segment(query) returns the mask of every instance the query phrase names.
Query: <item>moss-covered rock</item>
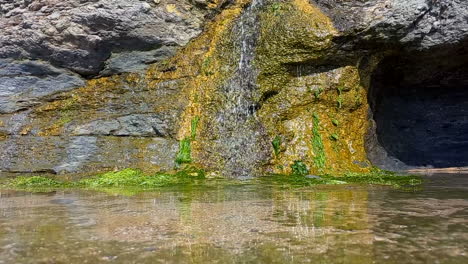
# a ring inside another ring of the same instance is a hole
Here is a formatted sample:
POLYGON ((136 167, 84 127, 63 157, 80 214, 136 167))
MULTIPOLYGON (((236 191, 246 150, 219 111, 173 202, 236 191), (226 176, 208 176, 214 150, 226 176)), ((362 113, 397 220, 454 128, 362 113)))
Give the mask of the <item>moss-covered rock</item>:
MULTIPOLYGON (((453 14, 465 14, 461 0, 456 0, 446 12, 452 16, 444 18, 434 16, 429 10, 445 10, 443 4, 434 2, 414 9, 420 1, 398 1, 383 8, 373 9, 383 3, 379 0, 367 1, 365 6, 358 1, 321 1, 295 0, 237 0, 231 1, 217 0, 187 4, 165 0, 157 7, 151 3, 148 18, 159 12, 171 18, 164 23, 194 22, 197 31, 205 20, 203 32, 196 38, 174 36, 180 49, 170 48, 174 56, 161 56, 143 73, 129 73, 107 76, 113 72, 109 67, 139 61, 141 54, 131 59, 113 46, 105 52, 109 58, 105 75, 92 77, 81 87, 47 95, 46 99, 28 106, 27 111, 0 115, 0 145, 2 149, 1 171, 70 173, 102 171, 112 168, 133 167, 150 171, 168 170, 177 165, 193 164, 208 170, 234 177, 274 173, 291 174, 299 161, 312 174, 344 176, 349 172, 368 173, 372 170, 366 147, 366 135, 373 134, 372 141, 378 146, 369 106, 374 100, 370 90, 372 74, 381 60, 392 54, 409 53, 408 49, 431 48, 445 42, 462 46, 464 22, 453 14), (440 25, 441 19, 448 19, 459 22, 458 26, 440 25), (433 26, 430 39, 422 30, 433 26), (196 20, 183 14, 196 14, 196 20), (446 33, 459 32, 459 37, 446 33)), ((89 74, 97 74, 99 65, 93 62, 89 71, 83 67, 81 56, 79 66, 72 69, 89 74)), ((59 58, 59 66, 75 62, 59 58)), ((152 47, 144 46, 149 56, 153 56, 152 47)), ((47 78, 62 71, 48 71, 47 78)), ((165 42, 158 50, 171 45, 165 42)))

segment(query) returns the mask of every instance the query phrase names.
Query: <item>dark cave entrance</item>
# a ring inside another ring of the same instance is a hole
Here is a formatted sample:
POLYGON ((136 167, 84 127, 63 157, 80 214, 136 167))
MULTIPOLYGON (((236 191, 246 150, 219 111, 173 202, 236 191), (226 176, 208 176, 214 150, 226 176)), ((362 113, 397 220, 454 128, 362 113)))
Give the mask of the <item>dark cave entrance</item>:
MULTIPOLYGON (((407 165, 416 167, 427 166, 437 168, 468 166, 468 53, 465 47, 455 49, 449 49, 416 54, 402 54, 384 59, 372 74, 369 92, 369 99, 376 127, 376 137, 379 145, 385 150, 387 155, 397 159, 407 165)), ((382 158, 375 155, 369 157, 373 163, 377 159, 376 165, 388 168, 382 158)))

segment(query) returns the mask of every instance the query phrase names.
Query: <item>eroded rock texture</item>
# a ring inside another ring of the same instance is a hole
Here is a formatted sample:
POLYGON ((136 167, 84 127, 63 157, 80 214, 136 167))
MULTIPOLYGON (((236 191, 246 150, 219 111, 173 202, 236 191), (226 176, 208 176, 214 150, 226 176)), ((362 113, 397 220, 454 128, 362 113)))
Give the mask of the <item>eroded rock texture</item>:
MULTIPOLYGON (((168 118, 161 119, 154 111, 152 104, 160 105, 157 100, 166 100, 165 96, 145 100, 145 92, 133 87, 125 87, 123 92, 114 91, 105 96, 118 100, 114 106, 111 102, 98 101, 103 98, 89 94, 86 101, 72 107, 84 118, 90 113, 87 104, 95 106, 89 124, 82 124, 64 133, 42 133, 40 136, 54 136, 41 139, 34 130, 25 132, 30 123, 40 123, 45 121, 35 121, 33 112, 48 102, 63 99, 63 93, 85 86, 88 78, 131 72, 144 72, 149 65, 172 56, 176 50, 201 33, 205 23, 220 10, 223 1, 162 0, 156 1, 100 0, 79 1, 33 0, 16 1, 1 0, 0 5, 0 112, 0 134, 9 137, 1 143, 9 147, 2 148, 0 170, 21 172, 36 171, 83 171, 90 164, 97 164, 95 169, 120 167, 122 158, 128 166, 156 156, 166 157, 153 164, 167 169, 173 166, 174 140, 169 137, 168 118), (62 162, 72 145, 82 145, 83 150, 74 156, 83 156, 88 148, 87 157, 79 162, 62 162), (106 139, 82 140, 75 144, 75 139, 61 138, 70 135, 111 136, 106 139), (156 137, 168 142, 148 149, 148 144, 141 144, 142 138, 156 137), (110 145, 115 155, 122 155, 119 159, 104 155, 92 154, 96 152, 107 153, 110 145), (116 116, 110 120, 99 120, 101 116, 116 116), (14 138, 18 135, 34 136, 28 139, 14 138), (40 149, 47 153, 28 151, 32 149, 40 149), (68 168, 65 164, 75 164, 68 168), (134 155, 129 152, 141 152, 134 155), (77 164, 88 164, 84 167, 77 164), (155 102, 144 103, 151 100, 155 102)), ((66 110, 48 115, 46 122, 64 124, 70 122, 72 118, 66 110)), ((168 94, 174 88, 169 88, 161 93, 168 94)), ((178 107, 172 103, 177 112, 178 107)))
POLYGON ((115 0, 64 1, 60 0, 26 0, 16 1, 2 0, 0 4, 0 27, 2 31, 0 38, 0 77, 2 81, 0 88, 0 112, 5 113, 17 111, 35 105, 45 96, 83 86, 84 82, 80 77, 116 74, 124 72, 137 72, 145 70, 149 64, 159 61, 174 54, 176 48, 183 46, 191 39, 200 34, 207 15, 214 11, 206 7, 200 7, 188 0, 182 1, 137 1, 115 0))
POLYGON ((315 173, 345 173, 349 171, 366 171, 372 165, 395 170, 419 166, 464 166, 467 162, 463 150, 467 141, 466 71, 468 60, 468 10, 466 1, 396 0, 345 1, 339 0, 246 0, 228 1, 204 0, 108 1, 16 1, 0 0, 0 132, 2 144, 0 170, 15 172, 75 172, 130 167, 169 169, 173 167, 179 141, 191 139, 192 161, 197 165, 232 176, 270 172, 289 173, 291 164, 301 160, 315 173), (197 138, 193 138, 193 120, 199 120, 197 138), (430 142, 437 142, 433 148, 427 147, 430 142), (41 148, 47 155, 38 154, 41 148), (273 148, 273 140, 280 144, 273 148))
POLYGON ((464 0, 445 1, 433 0, 376 0, 354 1, 330 0, 314 0, 332 19, 336 28, 345 36, 350 36, 353 42, 360 45, 359 49, 365 48, 367 43, 371 47, 382 49, 379 45, 403 47, 409 49, 423 50, 442 45, 456 44, 465 40, 468 33, 468 23, 466 19, 468 15, 467 4, 464 0))

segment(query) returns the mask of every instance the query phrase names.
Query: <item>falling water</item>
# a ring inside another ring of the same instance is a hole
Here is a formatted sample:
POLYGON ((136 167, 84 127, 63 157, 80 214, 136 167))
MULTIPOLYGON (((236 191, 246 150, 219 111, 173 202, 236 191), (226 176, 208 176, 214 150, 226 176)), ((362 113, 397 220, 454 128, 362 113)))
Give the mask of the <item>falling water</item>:
POLYGON ((224 164, 224 174, 228 176, 240 178, 247 178, 253 176, 263 161, 267 159, 269 151, 265 132, 256 115, 258 104, 256 101, 257 86, 256 81, 257 71, 253 63, 255 56, 255 49, 258 36, 258 9, 263 5, 263 0, 254 0, 241 16, 234 30, 236 34, 236 43, 240 53, 239 57, 238 68, 235 75, 222 87, 223 105, 217 115, 217 128, 219 135, 217 142, 224 164))

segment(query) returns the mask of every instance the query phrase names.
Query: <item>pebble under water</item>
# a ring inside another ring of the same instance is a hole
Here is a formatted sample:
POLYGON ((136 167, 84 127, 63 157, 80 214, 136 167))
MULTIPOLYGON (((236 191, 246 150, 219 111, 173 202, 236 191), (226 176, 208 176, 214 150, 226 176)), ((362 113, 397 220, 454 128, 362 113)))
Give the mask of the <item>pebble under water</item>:
POLYGON ((179 187, 135 194, 78 190, 66 190, 42 193, 33 193, 4 190, 0 191, 0 263, 247 263, 468 263, 468 175, 434 175, 425 177, 424 185, 414 190, 394 189, 389 187, 357 185, 333 185, 298 188, 250 183, 205 186, 179 187))

